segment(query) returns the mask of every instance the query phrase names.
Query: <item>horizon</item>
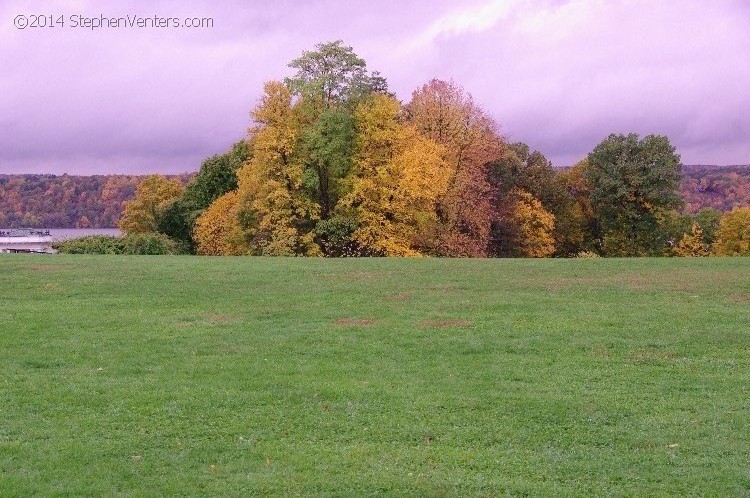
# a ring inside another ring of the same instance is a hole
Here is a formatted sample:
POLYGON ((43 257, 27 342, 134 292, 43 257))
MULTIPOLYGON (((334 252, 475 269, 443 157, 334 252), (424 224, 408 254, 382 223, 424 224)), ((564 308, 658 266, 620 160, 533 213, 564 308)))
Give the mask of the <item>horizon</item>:
POLYGON ((204 158, 225 152, 251 126, 249 112, 261 95, 263 82, 293 74, 286 64, 317 43, 341 39, 367 62, 368 69, 380 71, 399 100, 408 101, 413 90, 433 78, 452 80, 463 87, 500 125, 502 134, 511 142, 522 141, 546 155, 556 167, 572 166, 611 133, 666 134, 687 166, 741 166, 750 164, 750 93, 744 88, 750 77, 749 5, 739 0, 724 0, 707 5, 695 0, 678 3, 619 0, 605 3, 592 0, 482 0, 460 2, 418 0, 394 3, 392 8, 327 0, 301 6, 287 0, 273 4, 191 0, 176 6, 161 0, 145 7, 132 0, 121 2, 66 1, 66 3, 12 1, 0 8, 0 70, 7 76, 0 87, 0 174, 108 175, 192 174, 204 158), (213 27, 187 28, 72 27, 70 20, 144 17, 210 19, 213 27), (36 14, 63 20, 65 25, 19 29, 13 24, 18 17, 36 14))

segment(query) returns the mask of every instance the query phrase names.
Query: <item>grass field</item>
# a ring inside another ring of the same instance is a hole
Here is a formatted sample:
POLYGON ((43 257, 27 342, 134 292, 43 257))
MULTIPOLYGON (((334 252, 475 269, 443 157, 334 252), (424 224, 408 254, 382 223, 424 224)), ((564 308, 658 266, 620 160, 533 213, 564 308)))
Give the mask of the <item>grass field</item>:
POLYGON ((750 495, 750 258, 591 260, 360 260, 83 256, 0 256, 0 366, 0 495, 246 495, 250 494, 405 495, 750 495))

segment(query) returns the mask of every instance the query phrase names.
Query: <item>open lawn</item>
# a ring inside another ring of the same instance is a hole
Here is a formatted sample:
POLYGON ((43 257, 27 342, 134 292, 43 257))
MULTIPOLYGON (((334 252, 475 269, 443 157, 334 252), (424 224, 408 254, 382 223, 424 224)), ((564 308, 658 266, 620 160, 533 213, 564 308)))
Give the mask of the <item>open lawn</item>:
POLYGON ((534 260, 363 259, 359 260, 86 256, 4 256, 0 258, 0 495, 246 495, 250 494, 403 495, 750 495, 750 258, 534 260))

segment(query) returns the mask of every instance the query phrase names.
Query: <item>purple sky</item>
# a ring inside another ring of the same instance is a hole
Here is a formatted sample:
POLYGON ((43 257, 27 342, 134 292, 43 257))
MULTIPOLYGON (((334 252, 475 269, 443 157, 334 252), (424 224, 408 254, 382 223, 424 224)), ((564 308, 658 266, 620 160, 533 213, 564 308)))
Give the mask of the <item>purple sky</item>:
POLYGON ((408 102, 412 90, 433 77, 451 79, 462 85, 498 121, 509 140, 521 140, 544 153, 557 165, 569 165, 583 157, 611 131, 668 134, 686 164, 750 164, 750 2, 744 0, 465 0, 293 1, 189 0, 178 1, 3 0, 0 4, 0 173, 171 173, 197 170, 202 158, 225 151, 231 143, 245 135, 251 110, 260 94, 263 81, 291 74, 285 64, 318 42, 342 39, 386 78, 400 99, 408 102), (70 15, 104 17, 211 17, 214 28, 115 28, 94 30, 70 27, 70 15), (13 23, 18 14, 64 15, 66 27, 15 29, 13 23))

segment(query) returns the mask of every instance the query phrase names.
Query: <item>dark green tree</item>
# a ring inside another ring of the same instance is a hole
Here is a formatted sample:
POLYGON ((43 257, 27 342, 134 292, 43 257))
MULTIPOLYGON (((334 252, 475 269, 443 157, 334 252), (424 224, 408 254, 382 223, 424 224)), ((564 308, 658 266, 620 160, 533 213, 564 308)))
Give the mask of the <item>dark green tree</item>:
POLYGON ((352 47, 345 46, 341 40, 317 44, 314 51, 304 51, 302 56, 292 61, 288 66, 298 71, 292 78, 285 78, 284 82, 293 94, 302 97, 309 111, 315 117, 326 109, 347 105, 351 107, 368 95, 375 92, 387 92, 387 81, 376 72, 368 73, 365 61, 355 54, 352 47))
POLYGON ((355 134, 355 128, 353 116, 346 109, 326 109, 320 115, 317 120, 308 127, 303 134, 302 141, 306 165, 304 183, 309 192, 315 196, 320 207, 320 215, 323 220, 328 219, 332 210, 337 203, 343 191, 342 179, 348 174, 351 166, 355 134))
POLYGON ((648 135, 640 141, 637 134, 632 133, 628 135, 611 135, 597 146, 588 156, 587 178, 591 186, 590 198, 602 235, 599 245, 606 255, 633 256, 663 253, 667 238, 662 230, 662 221, 668 211, 680 208, 682 203, 679 193, 680 169, 680 158, 666 136, 648 135))
POLYGON ((330 218, 338 215, 333 211, 340 198, 345 195, 346 179, 351 167, 354 142, 356 133, 353 113, 358 104, 374 93, 387 93, 387 82, 376 72, 369 73, 364 60, 356 55, 351 47, 339 41, 317 44, 314 51, 304 51, 302 56, 290 63, 289 67, 298 70, 293 77, 285 79, 285 83, 293 95, 298 98, 296 105, 306 123, 300 141, 304 158, 304 187, 319 206, 320 226, 315 231, 318 244, 333 256, 338 250, 337 231, 330 228, 338 223, 327 223, 330 218))
POLYGON ((516 249, 511 242, 515 237, 515 229, 509 222, 512 218, 506 212, 511 204, 509 193, 515 189, 520 189, 529 193, 541 202, 544 209, 555 216, 554 238, 557 256, 570 256, 584 249, 584 221, 573 196, 565 187, 565 183, 557 181, 557 174, 551 162, 539 151, 531 151, 527 144, 518 142, 509 145, 507 151, 500 158, 489 165, 488 177, 495 196, 495 205, 498 215, 493 225, 492 247, 491 253, 498 256, 507 256, 516 254, 516 249))
POLYGON ((702 230, 703 242, 709 246, 713 244, 715 240, 717 230, 719 226, 723 213, 713 208, 708 207, 700 210, 694 217, 695 222, 699 225, 702 230))
POLYGON ((192 235, 195 221, 200 215, 214 200, 228 192, 237 188, 237 172, 242 165, 250 159, 250 150, 248 144, 244 139, 235 143, 230 150, 223 154, 213 156, 206 159, 202 162, 199 172, 188 184, 182 196, 161 207, 157 216, 157 231, 165 234, 177 241, 193 253, 195 246, 192 235))

